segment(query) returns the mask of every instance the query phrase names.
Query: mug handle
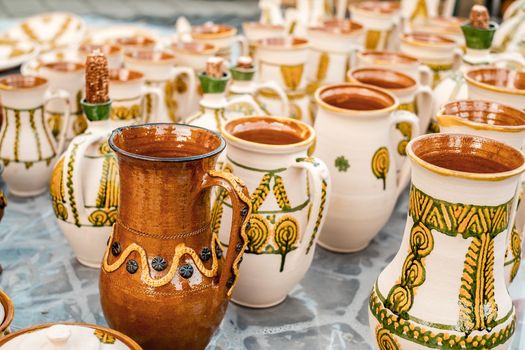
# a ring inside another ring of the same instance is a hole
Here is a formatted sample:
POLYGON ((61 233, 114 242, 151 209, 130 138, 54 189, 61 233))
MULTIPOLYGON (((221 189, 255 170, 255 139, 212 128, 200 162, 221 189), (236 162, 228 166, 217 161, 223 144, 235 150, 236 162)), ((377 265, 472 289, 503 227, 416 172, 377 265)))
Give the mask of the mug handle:
POLYGON ((433 93, 432 89, 428 86, 424 85, 423 87, 421 84, 416 94, 416 102, 419 120, 420 129, 419 127, 420 133, 425 133, 428 128, 431 121, 433 108, 433 93))
POLYGON ((454 51, 453 60, 452 71, 456 71, 459 70, 463 62, 463 50, 460 48, 455 48, 454 51))
POLYGON ((245 35, 239 34, 234 38, 234 42, 237 42, 239 45, 240 50, 239 55, 240 56, 244 56, 249 55, 249 44, 248 40, 245 35))
POLYGON ((426 86, 432 86, 433 80, 433 73, 431 69, 427 66, 423 64, 420 64, 418 68, 420 77, 420 84, 426 86))
MULTIPOLYGON (((176 81, 179 76, 187 75, 188 79, 188 95, 187 99, 191 105, 195 98, 195 92, 197 91, 196 84, 196 78, 195 73, 193 69, 189 67, 173 67, 172 69, 173 81, 176 81)), ((183 116, 179 116, 183 119, 183 116)))
POLYGON ((304 233, 300 238, 300 245, 305 252, 305 255, 309 254, 311 249, 316 244, 318 237, 318 229, 322 227, 325 220, 328 209, 332 186, 329 171, 325 164, 321 159, 313 157, 296 158, 296 163, 291 167, 303 169, 307 171, 311 187, 311 202, 312 210, 304 233), (306 240, 304 236, 310 234, 310 239, 306 240))
MULTIPOLYGON (((395 127, 396 123, 405 122, 411 124, 412 130, 412 139, 416 137, 420 134, 419 124, 419 120, 416 115, 410 112, 402 110, 397 110, 392 113, 391 123, 391 127, 395 127)), ((397 182, 396 199, 400 195, 407 185, 410 180, 410 162, 406 159, 405 159, 398 175, 397 182)))
MULTIPOLYGON (((58 90, 48 91, 46 94, 44 105, 45 105, 54 100, 62 100, 65 105, 64 119, 64 123, 59 135, 58 136, 58 142, 55 144, 56 148, 57 155, 60 155, 63 151, 66 139, 67 133, 69 129, 71 120, 70 116, 71 112, 70 98, 70 94, 65 90, 57 89, 58 90)), ((46 132, 48 132, 46 123, 44 123, 44 127, 46 128, 46 132)), ((50 138, 53 140, 55 138, 50 138)))
POLYGON ((226 288, 228 297, 230 297, 239 275, 239 266, 242 260, 242 256, 249 242, 245 231, 250 229, 251 201, 249 192, 244 182, 234 175, 229 172, 210 170, 204 176, 201 186, 201 191, 212 186, 219 186, 228 192, 232 205, 232 222, 228 247, 224 268, 222 270, 219 282, 219 286, 226 288))
POLYGON ((290 103, 288 97, 283 89, 279 85, 272 81, 266 82, 257 84, 253 94, 255 101, 259 104, 259 108, 264 111, 267 115, 271 115, 271 113, 262 107, 261 103, 258 101, 257 96, 260 91, 266 89, 272 91, 277 94, 281 102, 281 116, 286 117, 290 116, 290 103))
MULTIPOLYGON (((144 97, 150 96, 154 102, 154 104, 151 111, 151 115, 147 114, 146 106, 143 106, 143 110, 144 110, 142 122, 145 123, 151 122, 150 121, 151 116, 158 116, 159 115, 162 98, 162 94, 160 88, 151 86, 144 85, 143 89, 143 93, 144 97)), ((145 105, 147 101, 143 100, 143 105, 145 105)))

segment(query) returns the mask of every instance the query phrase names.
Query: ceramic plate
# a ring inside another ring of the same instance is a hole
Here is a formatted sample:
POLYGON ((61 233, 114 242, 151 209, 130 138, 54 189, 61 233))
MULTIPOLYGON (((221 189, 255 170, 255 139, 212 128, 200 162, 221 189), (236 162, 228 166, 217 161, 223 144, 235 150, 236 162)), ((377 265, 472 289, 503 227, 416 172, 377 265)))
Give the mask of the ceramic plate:
POLYGON ((72 14, 63 12, 53 12, 38 15, 27 18, 14 27, 9 30, 5 33, 7 37, 21 41, 27 41, 32 42, 40 47, 41 51, 47 51, 58 48, 77 45, 82 41, 86 31, 86 26, 84 21, 80 18, 72 14))
POLYGON ((51 62, 62 61, 81 62, 82 60, 79 56, 76 50, 66 49, 62 49, 44 53, 34 58, 29 61, 22 64, 21 69, 21 73, 24 75, 38 75, 40 69, 42 65, 51 62))
POLYGON ((29 61, 37 55, 39 50, 33 43, 27 42, 21 42, 17 40, 6 38, 0 38, 0 71, 16 67, 20 65, 25 62, 29 61))
POLYGON ((142 27, 136 26, 121 25, 119 26, 115 26, 95 28, 90 29, 87 36, 86 41, 87 43, 100 44, 112 42, 118 38, 138 36, 145 36, 150 37, 154 39, 158 39, 157 34, 153 31, 142 27))

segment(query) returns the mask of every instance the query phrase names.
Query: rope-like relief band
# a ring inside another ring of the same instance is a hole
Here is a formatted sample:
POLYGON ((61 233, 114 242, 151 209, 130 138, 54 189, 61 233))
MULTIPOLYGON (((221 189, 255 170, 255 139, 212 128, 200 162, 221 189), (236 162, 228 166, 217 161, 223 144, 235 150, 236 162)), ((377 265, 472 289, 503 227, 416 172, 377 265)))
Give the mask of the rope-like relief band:
POLYGON ((137 235, 145 237, 163 240, 168 240, 184 238, 195 236, 204 232, 210 228, 210 221, 201 227, 193 231, 181 233, 171 234, 158 234, 150 233, 142 231, 132 228, 125 224, 119 219, 117 219, 117 223, 125 229, 130 232, 137 235))

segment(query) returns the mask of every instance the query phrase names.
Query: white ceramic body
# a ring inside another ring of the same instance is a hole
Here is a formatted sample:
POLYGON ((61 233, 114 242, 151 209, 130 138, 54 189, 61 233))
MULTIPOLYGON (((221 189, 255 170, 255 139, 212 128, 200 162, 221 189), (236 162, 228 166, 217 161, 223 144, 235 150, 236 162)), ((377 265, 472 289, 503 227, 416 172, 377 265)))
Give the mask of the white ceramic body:
POLYGON ((351 19, 363 25, 365 31, 363 40, 363 48, 371 50, 396 50, 399 46, 399 41, 396 35, 399 27, 400 15, 398 11, 391 13, 380 13, 372 11, 364 10, 353 4, 349 8, 351 16, 351 19))
POLYGON ((253 45, 256 41, 262 39, 278 37, 283 37, 286 35, 284 26, 280 25, 266 24, 258 22, 244 22, 242 25, 243 33, 247 39, 250 46, 250 51, 252 51, 253 45))
POLYGON ((238 45, 239 49, 237 52, 242 56, 249 55, 249 48, 248 41, 244 35, 237 34, 237 30, 233 27, 227 32, 220 33, 196 34, 192 33, 192 37, 195 42, 205 44, 209 44, 213 45, 218 48, 217 56, 223 57, 228 60, 232 60, 231 59, 232 52, 236 52, 233 49, 234 45, 238 45))
POLYGON ((509 11, 506 12, 506 17, 499 27, 494 36, 493 47, 498 50, 498 52, 519 52, 523 49, 521 43, 525 35, 525 10, 519 8, 518 1, 515 1, 516 7, 515 11, 510 11, 514 13, 511 16, 509 11), (508 18, 507 13, 509 13, 508 18))
POLYGON ((501 88, 497 87, 487 88, 472 83, 467 80, 466 82, 467 90, 467 95, 469 99, 486 100, 500 102, 515 108, 525 110, 525 89, 520 93, 514 93, 511 91, 501 88))
MULTIPOLYGON (((239 81, 233 80, 228 88, 228 94, 230 97, 239 96, 248 96, 259 106, 258 110, 246 110, 245 115, 256 115, 259 111, 264 115, 269 115, 271 114, 264 104, 259 102, 259 93, 262 91, 270 91, 277 95, 280 100, 280 107, 278 115, 281 116, 288 116, 290 113, 290 105, 288 97, 285 91, 277 84, 272 81, 264 83, 260 83, 253 81, 239 81)), ((227 106, 226 115, 234 111, 233 110, 239 109, 235 103, 230 102, 228 108, 227 106)), ((240 100, 242 105, 244 101, 240 100)))
POLYGON ((410 19, 414 17, 415 14, 416 17, 423 18, 434 17, 438 15, 439 0, 401 0, 401 13, 403 18, 410 19), (422 12, 422 16, 416 16, 419 14, 417 11, 419 5, 420 7, 423 3, 426 10, 426 17, 422 12))

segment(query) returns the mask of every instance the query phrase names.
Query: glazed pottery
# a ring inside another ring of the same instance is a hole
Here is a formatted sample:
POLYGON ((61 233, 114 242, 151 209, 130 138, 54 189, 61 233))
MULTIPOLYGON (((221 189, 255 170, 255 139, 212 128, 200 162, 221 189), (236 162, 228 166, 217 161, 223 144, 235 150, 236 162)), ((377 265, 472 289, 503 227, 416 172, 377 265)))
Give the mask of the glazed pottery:
MULTIPOLYGON (((318 236, 322 229, 328 208, 331 189, 329 173, 325 164, 320 159, 308 157, 308 151, 315 139, 314 129, 302 122, 287 118, 258 116, 241 118, 229 122, 223 127, 222 134, 227 140, 227 157, 223 169, 243 178, 251 194, 252 214, 247 232, 248 243, 240 270, 240 278, 232 297, 233 302, 246 306, 260 308, 273 306, 283 301, 294 286, 301 280, 311 264, 318 236)), ((231 202, 227 197, 227 191, 217 195, 212 213, 212 226, 222 242, 228 242, 228 231, 220 222, 229 222, 231 218, 231 202)))
POLYGON ((243 33, 248 40, 250 57, 254 55, 256 42, 260 40, 275 37, 273 38, 286 36, 285 26, 281 24, 267 24, 259 22, 246 22, 242 23, 243 33))
POLYGON ((363 25, 365 29, 364 48, 368 50, 396 50, 399 45, 397 35, 398 35, 400 16, 400 6, 398 2, 390 1, 365 1, 352 3, 349 7, 351 19, 363 25))
POLYGON ((400 4, 402 16, 409 26, 408 27, 410 28, 417 24, 424 23, 429 17, 438 15, 438 9, 440 2, 439 0, 401 0, 400 4))
POLYGON ((168 52, 160 52, 149 50, 138 50, 140 51, 126 52, 124 59, 126 68, 144 73, 147 86, 158 87, 162 92, 162 101, 160 104, 158 115, 151 121, 160 121, 175 122, 179 120, 182 116, 179 106, 183 105, 183 101, 191 101, 195 98, 196 86, 196 79, 193 69, 189 67, 175 67, 175 56, 168 52), (187 85, 183 85, 177 84, 183 76, 187 81, 187 85))
POLYGON ((141 72, 124 69, 116 69, 109 72, 110 83, 109 90, 109 95, 112 101, 111 116, 111 127, 114 128, 127 125, 148 122, 157 116, 159 112, 160 103, 162 103, 162 92, 157 88, 145 85, 144 75, 141 72))
POLYGON ((36 44, 25 41, 18 40, 14 39, 0 38, 0 71, 18 67, 18 66, 31 60, 40 52, 36 44))
POLYGON ((521 173, 525 170, 523 153, 509 145, 487 138, 461 134, 433 134, 419 137, 409 143, 407 150, 412 166, 412 187, 410 192, 407 224, 399 251, 379 276, 371 294, 369 306, 370 327, 374 335, 376 349, 422 350, 427 349, 509 349, 516 326, 515 310, 506 286, 503 265, 510 214, 521 173))
POLYGON ((14 316, 14 306, 11 300, 7 294, 0 289, 0 342, 2 338, 10 333, 10 325, 13 320, 14 316))
POLYGON ((4 350, 27 350, 31 349, 60 350, 100 350, 104 349, 125 350, 143 350, 138 344, 128 336, 111 329, 95 325, 76 323, 56 323, 36 326, 18 331, 0 339, 0 347, 4 350))
POLYGON ((525 35, 525 8, 523 0, 517 0, 511 5, 505 13, 504 17, 499 29, 495 34, 493 46, 494 50, 498 52, 520 52, 520 44, 525 35))
POLYGON ((119 37, 111 41, 112 42, 121 48, 124 54, 147 50, 154 50, 157 46, 157 41, 154 37, 147 35, 141 34, 137 34, 139 35, 134 35, 119 37))
POLYGON ((120 180, 120 201, 117 221, 106 252, 100 276, 101 305, 107 322, 112 328, 133 336, 141 346, 149 350, 182 349, 204 349, 223 317, 238 276, 240 261, 248 243, 246 226, 252 209, 248 191, 241 180, 229 173, 214 170, 218 156, 226 146, 222 137, 206 129, 177 124, 147 124, 116 129, 109 140, 110 147, 118 154, 120 180), (210 194, 212 185, 228 190, 234 209, 229 246, 233 247, 224 258, 218 236, 211 232, 210 194))
MULTIPOLYGON (((67 128, 63 128, 58 136, 58 141, 55 140, 45 118, 46 105, 51 101, 60 99, 68 106, 70 97, 65 91, 58 90, 53 93, 48 92, 49 83, 45 78, 16 75, 11 75, 0 78, 0 98, 2 102, 3 120, 0 131, 0 157, 5 167, 3 178, 12 194, 19 196, 34 196, 46 191, 54 162, 61 153, 65 143, 65 132, 67 128)), ((69 105, 65 110, 64 125, 69 125, 69 105)))
POLYGON ((436 34, 441 35, 455 41, 459 44, 459 47, 465 47, 465 42, 461 27, 467 20, 466 18, 452 17, 444 17, 438 16, 436 17, 430 17, 426 18, 419 23, 412 23, 411 27, 411 31, 420 33, 431 34, 436 34))
MULTIPOLYGON (((441 133, 460 133, 488 137, 498 141, 507 143, 518 149, 522 149, 525 141, 525 112, 494 102, 475 100, 464 100, 446 103, 437 114, 437 120, 441 133)), ((512 230, 508 237, 504 263, 505 267, 505 276, 507 283, 511 283, 518 271, 521 260, 523 229, 525 222, 525 209, 522 203, 523 189, 519 189, 518 210, 515 217, 511 218, 510 223, 512 230)))
POLYGON ((107 60, 109 69, 118 69, 122 67, 123 63, 123 50, 119 45, 107 43, 108 44, 84 44, 80 46, 78 52, 83 63, 89 54, 97 50, 103 53, 107 60))
POLYGON ((200 43, 211 44, 217 47, 218 49, 217 55, 226 59, 229 60, 231 59, 233 45, 236 44, 240 47, 238 53, 241 55, 248 55, 249 49, 248 41, 244 35, 237 34, 237 29, 233 26, 222 24, 214 24, 212 21, 199 26, 193 26, 191 30, 191 36, 194 41, 200 43))
MULTIPOLYGON (((398 109, 411 112, 418 116, 419 120, 419 130, 427 130, 431 119, 433 99, 432 90, 427 86, 418 85, 416 81, 409 76, 400 72, 381 68, 358 68, 348 72, 348 80, 354 82, 372 85, 387 90, 397 98, 399 102, 398 109)), ((403 122, 396 124, 394 132, 394 143, 397 145, 395 154, 396 166, 399 172, 406 159, 406 146, 413 136, 410 123, 403 122)))
MULTIPOLYGON (((286 91, 290 104, 290 117, 310 123, 311 123, 313 118, 310 114, 309 99, 306 89, 307 84, 305 71, 308 58, 308 40, 299 38, 285 37, 287 38, 272 38, 259 40, 256 44, 255 53, 255 62, 257 69, 257 81, 261 83, 266 83, 270 81, 274 81, 286 91)), ((257 99, 264 105, 271 115, 279 115, 281 106, 279 98, 275 93, 268 91, 261 91, 257 99)))
POLYGON ((399 105, 398 99, 385 90, 367 85, 351 84, 338 84, 318 89, 315 96, 319 108, 315 125, 317 144, 315 154, 327 164, 332 177, 333 187, 332 197, 325 227, 319 238, 319 244, 326 249, 338 252, 354 252, 365 248, 387 221, 391 214, 398 195, 408 180, 409 171, 407 162, 398 176, 395 158, 397 146, 394 142, 392 131, 397 123, 406 122, 411 124, 413 137, 419 134, 419 121, 416 116, 407 111, 397 110, 399 105))
POLYGON ((67 111, 71 116, 71 121, 66 131, 66 145, 70 142, 72 138, 84 132, 87 126, 87 122, 81 110, 80 102, 83 97, 84 77, 85 64, 69 61, 56 61, 43 64, 39 70, 39 75, 47 79, 51 91, 60 89, 66 91, 70 97, 68 106, 64 105, 63 101, 51 101, 46 105, 45 114, 45 119, 48 124, 55 139, 58 140, 62 128, 66 127, 64 122, 65 108, 70 109, 67 111))
POLYGON ((458 69, 461 63, 462 51, 460 50, 457 42, 441 35, 420 33, 411 33, 401 35, 401 44, 400 49, 402 53, 410 55, 417 58, 420 62, 428 66, 433 72, 433 86, 436 86, 441 80, 454 71, 458 69))
POLYGON ((484 67, 482 68, 474 68, 468 71, 465 75, 467 85, 468 99, 478 99, 501 102, 518 109, 525 109, 525 71, 521 71, 503 68, 484 67))

